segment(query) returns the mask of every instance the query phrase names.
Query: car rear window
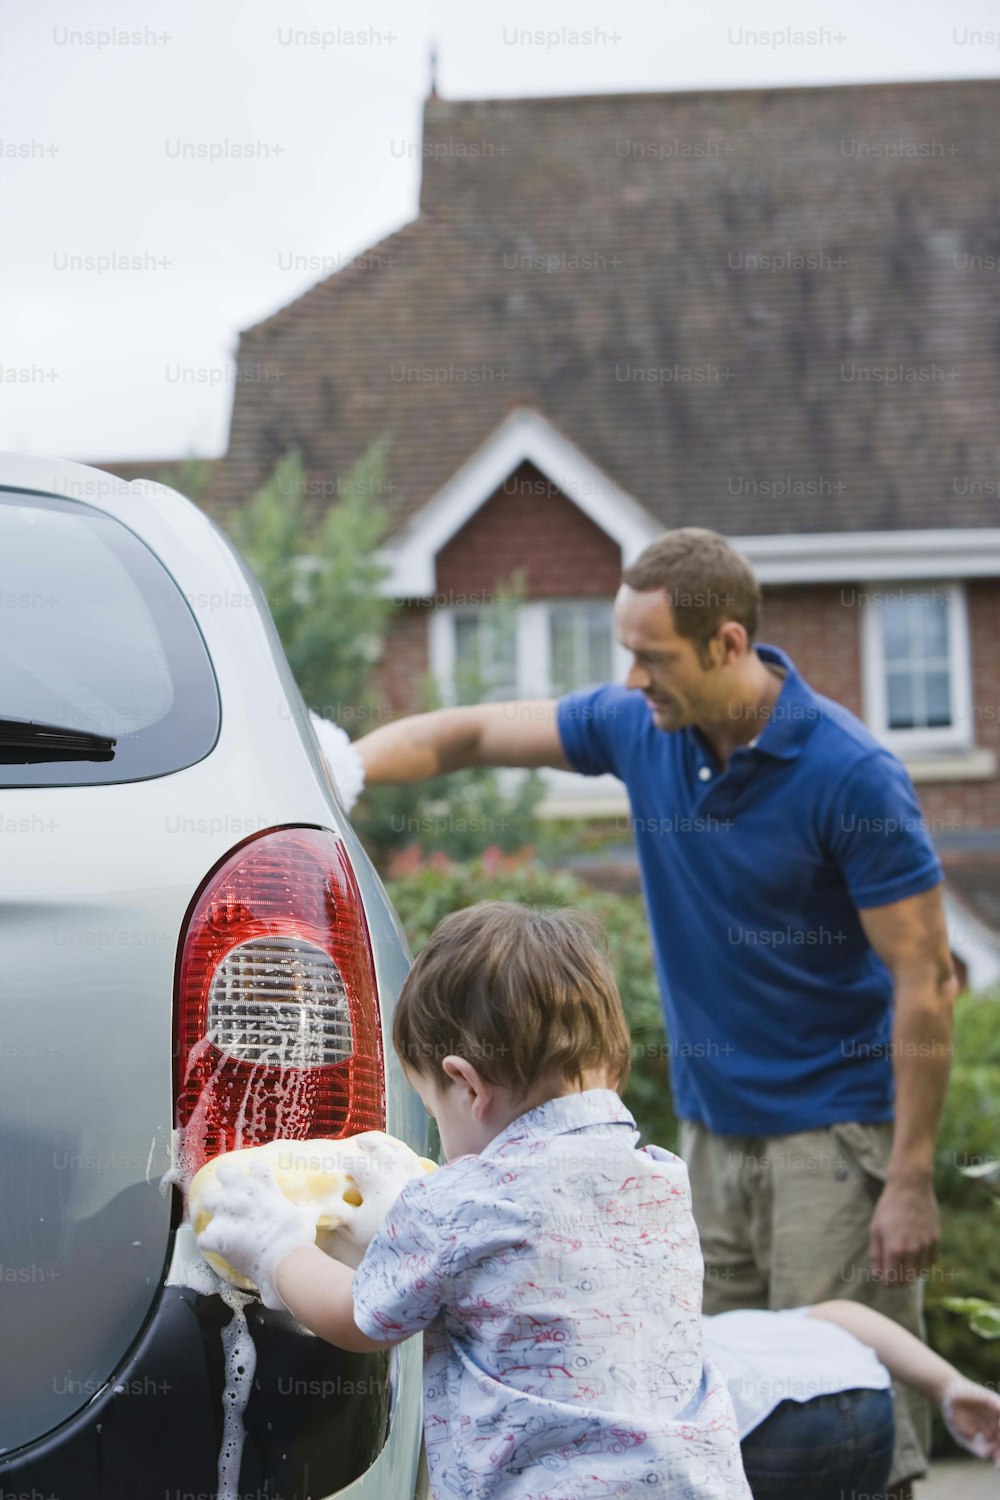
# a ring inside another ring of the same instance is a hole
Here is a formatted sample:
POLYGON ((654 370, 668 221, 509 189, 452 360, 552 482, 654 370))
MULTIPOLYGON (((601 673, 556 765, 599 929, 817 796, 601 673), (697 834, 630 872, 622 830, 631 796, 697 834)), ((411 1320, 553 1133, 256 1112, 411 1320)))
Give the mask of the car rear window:
POLYGON ((205 643, 181 589, 146 544, 119 521, 83 503, 0 490, 0 718, 31 720, 116 737, 111 760, 40 760, 10 765, 11 751, 2 751, 0 786, 49 786, 134 781, 177 771, 203 758, 216 742, 219 726, 219 696, 205 643))

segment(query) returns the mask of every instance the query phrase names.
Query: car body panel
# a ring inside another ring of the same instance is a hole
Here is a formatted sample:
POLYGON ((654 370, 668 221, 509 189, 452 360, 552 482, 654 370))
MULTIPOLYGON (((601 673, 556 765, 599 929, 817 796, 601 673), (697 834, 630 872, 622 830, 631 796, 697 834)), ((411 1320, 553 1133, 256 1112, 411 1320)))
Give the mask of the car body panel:
MULTIPOLYGON (((0 1394, 6 1424, 0 1451, 40 1439, 99 1400, 148 1331, 174 1250, 170 1192, 160 1190, 171 1156, 174 979, 180 933, 193 896, 210 870, 240 843, 269 828, 295 826, 329 829, 345 843, 361 893, 375 960, 386 1062, 386 1129, 420 1150, 426 1145, 427 1118, 395 1061, 389 1037, 392 1006, 410 963, 406 942, 394 912, 341 807, 260 589, 243 561, 211 521, 182 497, 156 484, 131 485, 82 466, 0 455, 0 486, 77 500, 113 515, 146 542, 178 584, 208 648, 222 701, 218 740, 206 757, 185 769, 139 782, 2 789, 0 811, 6 857, 0 870, 0 967, 3 1013, 0 1035, 0 1188, 5 1206, 0 1232, 10 1330, 24 1353, 0 1394)), ((372 1468, 342 1494, 368 1497, 392 1475, 393 1494, 411 1494, 420 1422, 419 1339, 392 1359, 399 1381, 388 1441, 372 1468)))

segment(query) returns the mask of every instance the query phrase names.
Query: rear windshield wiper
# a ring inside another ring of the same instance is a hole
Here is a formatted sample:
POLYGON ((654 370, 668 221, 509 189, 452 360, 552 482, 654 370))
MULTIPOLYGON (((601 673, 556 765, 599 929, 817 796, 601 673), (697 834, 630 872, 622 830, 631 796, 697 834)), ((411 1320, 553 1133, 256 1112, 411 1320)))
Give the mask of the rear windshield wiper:
POLYGON ((0 762, 11 764, 46 759, 87 760, 113 760, 116 738, 72 727, 8 717, 0 717, 0 762))

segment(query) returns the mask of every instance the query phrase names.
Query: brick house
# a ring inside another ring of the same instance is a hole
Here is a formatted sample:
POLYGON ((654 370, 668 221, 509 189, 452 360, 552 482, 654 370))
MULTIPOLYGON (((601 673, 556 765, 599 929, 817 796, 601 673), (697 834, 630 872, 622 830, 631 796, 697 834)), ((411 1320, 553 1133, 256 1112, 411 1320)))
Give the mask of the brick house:
MULTIPOLYGON (((762 638, 786 648, 812 684, 854 709, 907 762, 948 874, 954 943, 978 984, 1000 976, 1000 502, 1000 163, 993 148, 1000 82, 985 81, 487 101, 426 101, 422 142, 400 143, 422 163, 418 219, 241 336, 229 449, 214 471, 208 507, 224 516, 296 446, 317 496, 335 496, 337 478, 381 434, 391 442, 382 502, 390 514, 386 589, 399 603, 382 672, 385 712, 413 709, 425 673, 454 699, 471 673, 492 697, 548 695, 621 672, 609 611, 622 567, 665 527, 697 523, 724 532, 750 557, 766 590, 762 638), (524 591, 517 609, 503 605, 504 585, 520 569, 524 591)), ((626 809, 618 783, 552 774, 546 811, 611 816, 626 809)), ((150 465, 109 465, 128 477, 150 465)))

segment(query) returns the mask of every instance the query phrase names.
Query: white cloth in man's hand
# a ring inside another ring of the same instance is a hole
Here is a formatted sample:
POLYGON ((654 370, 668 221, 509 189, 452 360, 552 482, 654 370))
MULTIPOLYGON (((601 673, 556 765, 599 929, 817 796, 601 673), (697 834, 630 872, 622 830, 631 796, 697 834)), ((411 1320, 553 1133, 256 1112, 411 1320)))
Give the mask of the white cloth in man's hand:
POLYGON ((339 726, 310 710, 310 718, 326 762, 332 776, 345 811, 349 813, 353 808, 365 785, 365 771, 360 756, 344 730, 339 726))

